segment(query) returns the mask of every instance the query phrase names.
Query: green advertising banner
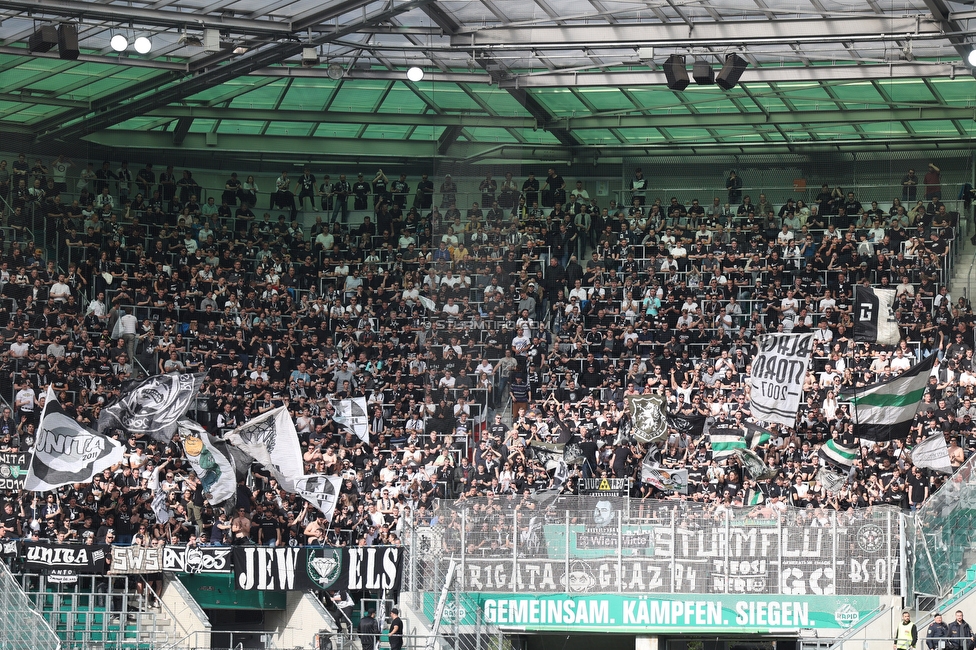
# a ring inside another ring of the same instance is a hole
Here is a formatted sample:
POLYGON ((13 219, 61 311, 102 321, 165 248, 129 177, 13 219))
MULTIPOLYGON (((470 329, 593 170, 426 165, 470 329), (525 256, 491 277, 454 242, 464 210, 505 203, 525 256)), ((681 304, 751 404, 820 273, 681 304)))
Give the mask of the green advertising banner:
MULTIPOLYGON (((569 632, 646 633, 684 633, 715 632, 745 634, 768 634, 792 632, 802 629, 841 630, 852 627, 879 606, 878 596, 754 596, 720 595, 698 598, 676 595, 671 596, 589 595, 552 594, 536 595, 468 592, 450 596, 441 625, 474 626, 481 620, 507 630, 569 632)), ((425 613, 432 618, 438 594, 429 593, 425 595, 425 613)))

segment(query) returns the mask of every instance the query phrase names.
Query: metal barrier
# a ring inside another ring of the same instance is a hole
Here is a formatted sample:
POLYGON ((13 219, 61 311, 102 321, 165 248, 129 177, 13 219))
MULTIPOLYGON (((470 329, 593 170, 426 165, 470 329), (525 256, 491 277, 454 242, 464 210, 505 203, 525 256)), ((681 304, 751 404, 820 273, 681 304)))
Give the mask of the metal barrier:
POLYGON ((61 641, 44 616, 31 606, 32 602, 5 564, 0 561, 0 650, 62 650, 61 641))
POLYGON ((162 633, 161 613, 150 608, 136 587, 139 580, 130 576, 105 576, 77 575, 74 582, 58 582, 54 577, 40 574, 22 573, 16 577, 25 604, 30 604, 60 640, 64 649, 87 648, 93 645, 112 645, 121 648, 136 648, 141 642, 169 640, 162 633))
MULTIPOLYGON (((976 548, 976 455, 973 455, 957 469, 951 477, 915 511, 913 534, 914 567, 913 588, 914 593, 939 598, 944 598, 967 571, 967 553, 976 548)), ((970 581, 976 583, 976 570, 970 581)))
POLYGON ((685 501, 633 502, 626 498, 606 496, 561 497, 546 493, 531 496, 487 497, 438 502, 436 525, 416 527, 407 572, 409 592, 440 589, 451 558, 461 564, 457 584, 460 591, 507 593, 775 594, 904 595, 900 543, 901 517, 899 509, 885 506, 848 512, 786 508, 779 512, 767 504, 756 507, 720 507, 685 501))

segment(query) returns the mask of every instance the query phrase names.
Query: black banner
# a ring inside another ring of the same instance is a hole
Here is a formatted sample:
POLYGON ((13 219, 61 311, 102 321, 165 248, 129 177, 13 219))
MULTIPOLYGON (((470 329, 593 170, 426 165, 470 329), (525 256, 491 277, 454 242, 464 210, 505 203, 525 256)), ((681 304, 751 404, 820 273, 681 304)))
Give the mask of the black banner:
POLYGON ((23 554, 28 572, 39 572, 47 574, 49 582, 64 583, 76 583, 78 574, 104 574, 106 570, 106 558, 110 552, 110 547, 106 545, 90 545, 62 544, 43 542, 23 542, 23 554))
POLYGON ((27 472, 29 465, 29 454, 25 453, 0 453, 0 490, 23 490, 27 472))
POLYGON ((243 546, 233 548, 233 564, 236 586, 243 590, 265 590, 272 591, 322 589, 374 590, 379 591, 400 589, 403 554, 400 547, 358 547, 349 549, 336 547, 283 547, 243 546))

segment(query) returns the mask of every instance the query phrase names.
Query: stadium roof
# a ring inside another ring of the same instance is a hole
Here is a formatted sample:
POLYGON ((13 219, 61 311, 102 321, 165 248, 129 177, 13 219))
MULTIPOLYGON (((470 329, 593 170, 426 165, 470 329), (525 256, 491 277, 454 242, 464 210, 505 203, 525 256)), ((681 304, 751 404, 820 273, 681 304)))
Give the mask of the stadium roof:
POLYGON ((103 147, 187 151, 219 150, 237 158, 420 159, 438 158, 475 163, 502 160, 598 160, 659 154, 857 152, 972 148, 976 134, 976 80, 966 58, 976 37, 974 6, 936 0, 846 1, 835 0, 388 0, 160 0, 156 1, 4 0, 0 5, 0 130, 51 145, 83 138, 103 147), (691 83, 683 92, 667 88, 663 66, 671 53, 705 63, 717 72, 731 52, 749 63, 734 89, 691 83), (76 24, 81 45, 78 60, 61 59, 57 47, 46 53, 29 53, 27 41, 41 24, 76 24), (152 39, 152 51, 139 55, 130 43, 140 35, 152 39), (108 44, 113 35, 124 35, 130 44, 121 54, 108 44), (406 70, 416 65, 426 73, 421 81, 408 81, 406 70), (314 48, 318 64, 302 64, 307 48, 314 48))

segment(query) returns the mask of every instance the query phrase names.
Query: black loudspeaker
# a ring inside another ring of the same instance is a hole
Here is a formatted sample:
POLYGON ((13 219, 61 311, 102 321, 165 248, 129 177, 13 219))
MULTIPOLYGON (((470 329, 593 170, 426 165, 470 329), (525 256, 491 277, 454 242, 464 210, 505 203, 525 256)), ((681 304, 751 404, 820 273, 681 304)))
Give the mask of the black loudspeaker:
POLYGON ((716 84, 726 90, 734 88, 748 64, 746 60, 735 54, 729 54, 723 66, 716 79, 716 84))
POLYGON ((58 45, 58 34, 54 25, 43 25, 34 32, 29 39, 29 51, 39 53, 47 52, 58 45))
POLYGON ((58 28, 58 38, 59 58, 74 60, 78 58, 80 53, 79 49, 77 28, 73 25, 65 24, 61 24, 58 28))
POLYGON ((712 67, 708 62, 696 60, 693 67, 693 71, 692 75, 697 85, 710 85, 715 83, 714 71, 712 67))
POLYGON ((664 71, 666 78, 668 88, 672 90, 684 90, 690 83, 685 61, 685 56, 673 54, 668 57, 664 64, 664 71))

